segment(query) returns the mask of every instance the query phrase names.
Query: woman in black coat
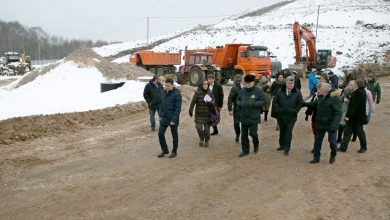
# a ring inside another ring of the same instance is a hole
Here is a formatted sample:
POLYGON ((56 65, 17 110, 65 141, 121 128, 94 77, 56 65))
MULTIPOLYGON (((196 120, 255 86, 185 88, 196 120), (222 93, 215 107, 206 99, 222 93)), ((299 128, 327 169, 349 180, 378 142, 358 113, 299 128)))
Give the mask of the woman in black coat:
POLYGON ((189 114, 192 118, 194 108, 195 106, 195 117, 194 122, 200 139, 199 146, 202 147, 208 147, 210 138, 210 126, 211 112, 211 108, 214 104, 214 97, 212 91, 209 90, 209 85, 207 80, 204 80, 198 87, 198 88, 195 92, 190 105, 189 114))

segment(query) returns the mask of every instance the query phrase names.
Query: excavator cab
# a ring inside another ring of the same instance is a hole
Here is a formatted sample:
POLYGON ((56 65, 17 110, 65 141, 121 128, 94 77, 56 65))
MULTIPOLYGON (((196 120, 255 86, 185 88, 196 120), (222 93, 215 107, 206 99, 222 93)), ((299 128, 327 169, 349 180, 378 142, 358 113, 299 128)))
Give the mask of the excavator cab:
POLYGON ((317 53, 317 69, 324 69, 328 67, 329 67, 329 63, 331 62, 332 55, 332 51, 328 49, 319 49, 317 53))

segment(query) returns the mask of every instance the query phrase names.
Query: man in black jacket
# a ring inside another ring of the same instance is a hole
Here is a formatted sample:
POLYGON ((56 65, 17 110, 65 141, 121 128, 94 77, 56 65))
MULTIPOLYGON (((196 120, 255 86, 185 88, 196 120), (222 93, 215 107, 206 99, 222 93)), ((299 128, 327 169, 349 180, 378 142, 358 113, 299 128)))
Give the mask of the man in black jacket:
POLYGON ((292 135, 294 125, 297 119, 297 115, 301 108, 303 103, 303 100, 301 92, 295 88, 295 77, 289 75, 286 79, 285 83, 280 90, 278 90, 273 99, 271 117, 276 118, 280 129, 279 134, 279 148, 277 148, 278 152, 283 150, 286 157, 289 153, 291 145, 292 135))
POLYGON ((148 105, 150 120, 150 126, 152 131, 155 131, 156 124, 155 121, 155 113, 157 112, 160 117, 159 113, 161 101, 161 97, 164 89, 160 81, 159 75, 155 74, 153 77, 145 87, 144 90, 143 95, 148 105))
POLYGON ((233 116, 234 124, 234 128, 236 136, 235 138, 235 142, 238 144, 241 131, 240 128, 240 114, 237 107, 237 98, 241 90, 244 86, 244 76, 243 76, 240 78, 242 79, 235 82, 231 90, 230 91, 228 98, 228 107, 229 115, 232 116, 233 116))
POLYGON ((249 154, 249 144, 248 131, 253 140, 254 149, 254 153, 257 153, 259 150, 258 125, 260 118, 260 114, 262 107, 266 102, 265 94, 261 88, 254 86, 255 76, 253 75, 246 75, 244 78, 245 84, 245 88, 242 89, 239 94, 237 100, 238 111, 240 112, 241 129, 241 133, 242 151, 239 156, 240 158, 249 154))
POLYGON ((360 142, 360 149, 356 152, 360 153, 364 153, 367 149, 367 143, 365 133, 363 129, 363 125, 367 122, 366 108, 366 104, 367 96, 365 90, 365 84, 363 80, 356 80, 357 89, 352 93, 345 118, 346 125, 342 142, 339 151, 346 152, 350 141, 351 136, 354 130, 356 131, 360 142))
POLYGON ((319 97, 316 101, 304 104, 307 106, 317 109, 316 124, 316 129, 314 147, 314 157, 312 161, 309 162, 313 164, 319 163, 320 159, 320 153, 324 136, 327 131, 328 135, 328 140, 330 144, 331 152, 329 163, 334 164, 337 152, 337 142, 336 138, 338 126, 342 115, 341 102, 340 98, 337 93, 331 93, 332 87, 329 83, 320 82, 318 93, 319 93, 319 97))
MULTIPOLYGON (((223 106, 223 103, 224 95, 222 86, 219 84, 215 83, 215 75, 213 74, 209 74, 207 77, 207 79, 209 83, 209 88, 213 93, 215 100, 215 104, 217 108, 218 111, 220 112, 223 106)), ((218 133, 218 128, 217 126, 213 126, 213 133, 212 131, 211 135, 217 135, 218 133)))

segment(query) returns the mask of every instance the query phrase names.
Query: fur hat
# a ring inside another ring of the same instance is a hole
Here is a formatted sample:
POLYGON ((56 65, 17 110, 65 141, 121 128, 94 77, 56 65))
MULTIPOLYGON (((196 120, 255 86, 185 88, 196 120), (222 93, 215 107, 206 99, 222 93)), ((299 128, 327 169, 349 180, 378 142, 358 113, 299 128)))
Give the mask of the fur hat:
POLYGON ((256 76, 252 75, 249 74, 245 76, 244 79, 244 80, 246 83, 253 82, 255 81, 255 77, 256 76))

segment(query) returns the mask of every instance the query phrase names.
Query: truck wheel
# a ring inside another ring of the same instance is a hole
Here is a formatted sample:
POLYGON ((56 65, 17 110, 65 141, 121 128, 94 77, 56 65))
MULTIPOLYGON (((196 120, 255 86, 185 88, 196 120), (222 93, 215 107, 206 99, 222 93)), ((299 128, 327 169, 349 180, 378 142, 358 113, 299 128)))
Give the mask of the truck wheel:
POLYGON ((162 69, 161 67, 157 69, 157 74, 161 75, 160 76, 164 75, 164 72, 163 67, 162 69))
POLYGON ((154 68, 150 68, 149 71, 154 74, 156 74, 156 69, 154 68))
POLYGON ((189 73, 189 79, 190 85, 194 86, 198 86, 205 78, 205 73, 197 67, 195 67, 191 69, 189 73))
POLYGON ((182 84, 182 80, 183 82, 182 78, 182 74, 179 72, 175 72, 173 76, 174 83, 175 82, 179 84, 182 84))

